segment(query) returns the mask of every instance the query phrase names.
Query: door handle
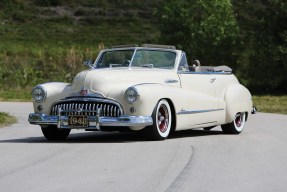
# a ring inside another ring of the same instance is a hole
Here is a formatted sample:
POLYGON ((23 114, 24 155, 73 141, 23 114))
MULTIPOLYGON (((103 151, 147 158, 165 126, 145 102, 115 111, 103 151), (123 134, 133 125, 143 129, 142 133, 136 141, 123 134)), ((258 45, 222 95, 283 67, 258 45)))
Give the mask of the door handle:
POLYGON ((165 83, 177 83, 178 81, 179 80, 167 79, 169 80, 165 80, 165 83))
POLYGON ((210 78, 210 83, 213 83, 216 79, 217 78, 212 78, 211 80, 210 78))

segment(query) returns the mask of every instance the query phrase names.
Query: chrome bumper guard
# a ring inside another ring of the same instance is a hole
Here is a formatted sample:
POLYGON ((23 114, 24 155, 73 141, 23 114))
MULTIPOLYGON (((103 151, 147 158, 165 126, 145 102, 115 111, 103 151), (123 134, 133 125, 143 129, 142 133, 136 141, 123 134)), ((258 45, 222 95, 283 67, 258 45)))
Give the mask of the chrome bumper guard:
MULTIPOLYGON (((100 128, 101 126, 128 127, 144 126, 148 126, 153 124, 153 120, 152 117, 148 116, 131 116, 109 117, 103 117, 96 115, 98 116, 88 116, 89 123, 89 127, 83 127, 83 129, 90 129, 101 130, 100 128)), ((81 129, 81 127, 70 127, 68 124, 68 116, 55 115, 51 115, 51 116, 45 114, 39 113, 30 113, 29 116, 28 120, 30 124, 43 125, 57 125, 58 128, 75 129, 81 129)))
POLYGON ((257 110, 257 109, 254 105, 252 108, 251 114, 256 114, 257 110))

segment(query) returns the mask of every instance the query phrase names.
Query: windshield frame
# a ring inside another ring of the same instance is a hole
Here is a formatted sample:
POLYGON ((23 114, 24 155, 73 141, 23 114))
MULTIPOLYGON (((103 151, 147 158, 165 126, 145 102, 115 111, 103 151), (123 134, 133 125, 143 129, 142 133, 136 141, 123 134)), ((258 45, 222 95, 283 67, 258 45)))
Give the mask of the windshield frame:
POLYGON ((106 49, 101 51, 98 56, 93 65, 93 68, 95 69, 99 69, 118 68, 145 68, 156 69, 160 69, 173 70, 177 68, 177 62, 178 58, 177 57, 178 55, 177 50, 169 49, 150 48, 142 47, 130 47, 128 48, 120 48, 106 49), (173 67, 171 68, 162 68, 156 67, 138 66, 134 66, 132 65, 136 55, 137 51, 141 51, 139 50, 155 51, 166 52, 170 52, 175 54, 175 57, 173 63, 173 67), (130 62, 128 66, 111 67, 97 67, 98 64, 103 55, 104 54, 108 52, 117 51, 124 51, 127 50, 132 50, 133 52, 130 62))

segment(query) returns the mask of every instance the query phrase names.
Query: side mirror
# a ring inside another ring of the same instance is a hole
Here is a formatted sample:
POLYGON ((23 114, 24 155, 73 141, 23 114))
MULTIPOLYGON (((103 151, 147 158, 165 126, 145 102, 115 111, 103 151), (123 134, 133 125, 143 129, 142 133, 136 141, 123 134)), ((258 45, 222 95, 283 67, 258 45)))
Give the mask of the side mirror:
POLYGON ((92 60, 87 60, 83 62, 84 66, 86 66, 90 68, 92 68, 94 64, 92 60))

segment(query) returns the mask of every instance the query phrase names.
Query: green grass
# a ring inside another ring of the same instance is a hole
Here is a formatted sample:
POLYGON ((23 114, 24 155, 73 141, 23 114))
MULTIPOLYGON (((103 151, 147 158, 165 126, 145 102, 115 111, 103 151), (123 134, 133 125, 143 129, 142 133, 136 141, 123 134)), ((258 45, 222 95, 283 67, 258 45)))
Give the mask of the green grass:
POLYGON ((276 113, 283 114, 287 114, 287 95, 281 96, 276 96, 267 95, 263 96, 253 96, 253 102, 254 104, 257 108, 259 112, 276 113))
POLYGON ((27 89, 12 90, 0 91, 0 102, 3 101, 15 102, 17 101, 22 102, 26 101, 27 102, 32 101, 31 96, 31 89, 25 88, 27 89))
POLYGON ((17 119, 14 117, 9 115, 8 113, 0 112, 0 128, 3 127, 4 127, 17 122, 17 119))
POLYGON ((40 83, 51 81, 69 81, 69 77, 73 76, 77 73, 82 70, 82 61, 89 59, 95 59, 101 49, 115 44, 148 43, 156 43, 159 33, 153 20, 152 10, 155 6, 157 1, 151 1, 149 0, 144 3, 145 9, 142 9, 142 2, 138 0, 120 2, 113 0, 109 1, 99 0, 78 1, 58 0, 44 0, 46 1, 35 0, 19 1, 7 0, 0 3, 0 93, 0 97, 7 98, 5 91, 10 91, 30 88, 40 83), (53 8, 54 4, 62 6, 53 8))

